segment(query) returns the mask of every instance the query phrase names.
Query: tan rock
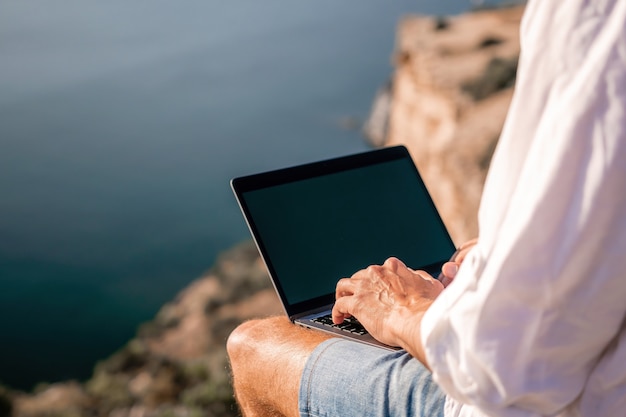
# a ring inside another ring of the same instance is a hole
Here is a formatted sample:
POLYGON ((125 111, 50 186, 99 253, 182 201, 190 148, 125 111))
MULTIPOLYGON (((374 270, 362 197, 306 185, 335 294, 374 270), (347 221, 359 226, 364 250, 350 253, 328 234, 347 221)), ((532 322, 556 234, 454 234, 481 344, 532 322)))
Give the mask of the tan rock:
POLYGON ((488 164, 502 127, 512 94, 511 77, 514 73, 519 53, 519 25, 523 10, 522 5, 508 8, 479 11, 445 19, 419 16, 406 17, 400 24, 397 35, 392 94, 386 145, 404 144, 408 147, 457 245, 477 234, 476 215, 488 164))
POLYGON ((171 303, 165 308, 161 310, 160 314, 165 314, 176 318, 177 325, 165 330, 159 337, 148 339, 147 344, 152 353, 170 358, 187 359, 198 358, 205 354, 211 341, 210 336, 206 330, 208 326, 208 319, 204 313, 204 309, 207 301, 218 294, 221 286, 215 277, 205 277, 194 282, 180 293, 175 302, 171 303))
POLYGON ((77 414, 83 408, 89 405, 90 399, 84 391, 81 385, 75 382, 65 382, 51 385, 35 395, 19 395, 14 399, 13 408, 14 406, 13 415, 26 417, 30 416, 58 414, 73 415, 77 414))

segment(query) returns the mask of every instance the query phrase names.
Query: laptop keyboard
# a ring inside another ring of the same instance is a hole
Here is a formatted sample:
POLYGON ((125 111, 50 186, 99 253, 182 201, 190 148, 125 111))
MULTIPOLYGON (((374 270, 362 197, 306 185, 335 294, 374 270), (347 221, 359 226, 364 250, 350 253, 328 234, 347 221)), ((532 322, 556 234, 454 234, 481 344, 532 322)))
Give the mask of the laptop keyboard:
POLYGON ((343 323, 339 324, 333 324, 331 313, 326 315, 322 316, 311 319, 312 322, 323 324, 323 325, 336 328, 353 334, 364 335, 368 333, 362 325, 356 318, 352 317, 345 319, 343 323))

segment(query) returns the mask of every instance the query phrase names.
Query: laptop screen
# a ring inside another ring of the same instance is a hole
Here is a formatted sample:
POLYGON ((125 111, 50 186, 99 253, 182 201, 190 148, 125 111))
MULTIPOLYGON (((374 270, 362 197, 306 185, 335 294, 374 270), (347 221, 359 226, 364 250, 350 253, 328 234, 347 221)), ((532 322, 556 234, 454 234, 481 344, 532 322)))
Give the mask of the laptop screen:
POLYGON ((291 177, 288 170, 280 171, 269 181, 241 192, 240 203, 278 289, 289 306, 333 294, 338 280, 372 264, 381 264, 389 257, 394 256, 404 261, 409 267, 417 269, 438 267, 456 250, 410 157, 404 148, 394 151, 386 152, 396 156, 343 167, 341 163, 323 166, 307 175, 307 169, 291 177))

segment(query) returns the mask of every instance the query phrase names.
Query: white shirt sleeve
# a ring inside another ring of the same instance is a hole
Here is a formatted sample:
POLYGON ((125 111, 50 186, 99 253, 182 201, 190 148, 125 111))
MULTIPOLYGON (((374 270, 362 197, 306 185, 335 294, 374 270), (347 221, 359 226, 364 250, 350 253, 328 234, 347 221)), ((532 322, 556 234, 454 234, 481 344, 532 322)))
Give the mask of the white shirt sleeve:
POLYGON ((541 0, 529 2, 522 26, 522 52, 515 95, 485 186, 479 216, 480 233, 478 245, 469 253, 455 280, 432 305, 422 321, 422 340, 435 380, 455 400, 488 414, 503 416, 553 415, 585 402, 588 380, 599 380, 612 369, 621 369, 603 392, 607 401, 623 398, 626 390, 626 344, 617 342, 624 334, 626 307, 626 0, 541 0))

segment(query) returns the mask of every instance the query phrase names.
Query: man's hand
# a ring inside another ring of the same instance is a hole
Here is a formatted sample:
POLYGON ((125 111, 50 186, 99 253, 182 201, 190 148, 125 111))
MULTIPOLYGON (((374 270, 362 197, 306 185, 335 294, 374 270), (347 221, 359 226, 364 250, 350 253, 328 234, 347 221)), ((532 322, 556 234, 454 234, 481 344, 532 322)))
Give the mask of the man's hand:
POLYGON ((446 288, 454 279, 458 271, 461 264, 465 258, 467 254, 477 243, 478 239, 474 237, 474 239, 468 241, 461 245, 457 251, 453 254, 449 261, 445 263, 442 267, 442 271, 439 277, 439 279, 446 288))
POLYGON ((348 317, 355 316, 370 333, 378 340, 389 345, 402 347, 424 363, 423 349, 421 345, 420 326, 422 316, 443 289, 443 284, 424 271, 413 271, 396 258, 390 258, 381 266, 371 266, 354 274, 351 278, 344 278, 338 282, 336 290, 336 302, 333 308, 333 321, 338 324, 348 317))

